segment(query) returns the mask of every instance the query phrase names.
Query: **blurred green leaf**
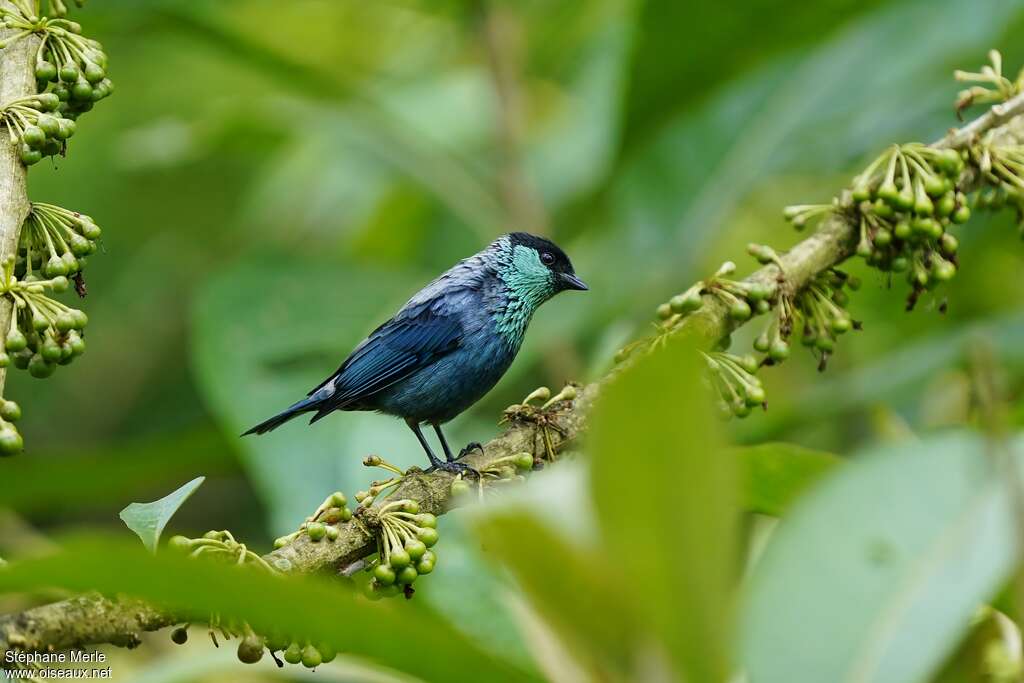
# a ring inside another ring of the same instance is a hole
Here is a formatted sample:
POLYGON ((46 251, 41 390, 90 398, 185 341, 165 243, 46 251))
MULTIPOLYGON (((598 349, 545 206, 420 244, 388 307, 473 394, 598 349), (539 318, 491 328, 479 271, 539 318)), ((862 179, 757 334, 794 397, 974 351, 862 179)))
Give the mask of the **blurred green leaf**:
POLYGON ((997 591, 1014 567, 1017 542, 1006 473, 996 466, 983 439, 972 434, 949 434, 918 442, 906 443, 865 454, 836 472, 795 507, 777 529, 753 573, 741 622, 743 661, 751 680, 819 683, 823 681, 909 683, 928 679, 968 628, 973 610, 997 591))
POLYGON ((46 451, 37 452, 28 458, 12 459, 4 464, 3 473, 19 485, 0 487, 0 505, 29 516, 44 512, 50 515, 67 516, 70 512, 82 513, 97 508, 107 508, 112 500, 120 504, 134 496, 160 493, 154 486, 196 475, 196 471, 205 471, 209 476, 239 473, 235 457, 222 436, 210 429, 196 431, 178 432, 151 438, 109 443, 102 447, 81 449, 72 457, 63 457, 61 453, 46 451))
POLYGON ((528 513, 514 513, 506 511, 488 514, 476 523, 481 541, 512 573, 520 587, 530 597, 532 605, 557 634, 579 665, 588 670, 595 679, 630 680, 630 653, 639 634, 638 624, 619 586, 621 579, 614 558, 572 545, 528 513))
POLYGON ((204 481, 206 477, 200 476, 185 484, 166 496, 156 501, 148 503, 131 503, 120 512, 119 516, 128 528, 138 535, 147 549, 151 552, 155 553, 162 533, 169 520, 181 506, 204 481))
POLYGON ((145 599, 201 623, 213 613, 245 620, 257 631, 294 633, 333 644, 339 651, 356 654, 424 679, 435 681, 475 683, 485 670, 489 681, 524 681, 537 680, 520 669, 483 651, 418 601, 393 600, 371 603, 354 595, 338 581, 311 577, 290 577, 284 580, 259 572, 211 562, 198 561, 169 552, 151 556, 130 544, 100 537, 69 539, 62 551, 46 557, 15 563, 0 573, 0 593, 55 587, 77 592, 96 591, 145 599))
POLYGON ((603 391, 593 418, 590 448, 593 459, 592 493, 609 553, 621 566, 626 579, 624 589, 656 633, 681 677, 694 683, 721 683, 730 672, 731 597, 736 580, 737 556, 738 486, 736 460, 725 451, 706 396, 696 388, 701 386, 698 351, 688 343, 675 343, 639 361, 603 391))
POLYGON ((759 445, 735 449, 730 452, 738 458, 740 468, 743 472, 745 486, 743 503, 745 510, 781 517, 803 493, 842 462, 841 458, 832 454, 786 443, 767 443, 759 445))
POLYGON ((790 4, 785 12, 777 12, 778 4, 773 0, 748 0, 742 3, 681 3, 670 0, 646 0, 638 17, 632 63, 630 67, 622 146, 627 149, 656 134, 665 123, 680 112, 691 109, 719 85, 779 54, 812 42, 823 42, 822 30, 834 31, 850 19, 883 3, 879 0, 826 0, 819 2, 790 4), (703 35, 728 37, 727 45, 717 40, 680 40, 680 29, 686 26, 699 26, 703 35))

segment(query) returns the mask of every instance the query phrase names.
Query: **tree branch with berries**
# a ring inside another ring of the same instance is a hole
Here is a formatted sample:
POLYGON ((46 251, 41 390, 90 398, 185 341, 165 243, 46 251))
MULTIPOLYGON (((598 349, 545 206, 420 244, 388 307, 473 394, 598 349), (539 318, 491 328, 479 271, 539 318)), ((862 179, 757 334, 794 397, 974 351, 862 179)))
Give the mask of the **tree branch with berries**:
MULTIPOLYGON (((46 157, 57 159, 65 156, 79 117, 112 92, 113 85, 106 75, 107 58, 100 43, 82 35, 81 25, 67 18, 68 9, 63 0, 49 0, 44 7, 39 0, 8 0, 0 3, 0 122, 7 132, 0 136, 0 337, 4 341, 0 356, 0 396, 4 396, 7 372, 10 367, 27 370, 32 377, 44 379, 85 352, 83 333, 87 320, 85 313, 53 297, 70 290, 72 280, 80 297, 85 295, 83 275, 87 257, 96 250, 101 231, 89 216, 53 205, 28 200, 28 168, 46 157)), ((0 397, 0 456, 11 456, 23 450, 23 440, 15 426, 22 413, 17 402, 0 397)))
MULTIPOLYGON (((953 231, 979 209, 1012 208, 1024 225, 1024 73, 1013 81, 1003 76, 1000 57, 993 52, 990 65, 975 74, 958 72, 957 78, 971 83, 957 98, 958 113, 973 103, 992 105, 983 115, 930 145, 915 143, 894 145, 881 153, 831 203, 788 207, 783 214, 798 229, 815 231, 784 253, 764 245, 750 245, 747 252, 763 266, 745 278, 735 279, 736 265, 731 262, 658 307, 657 333, 623 348, 615 357, 619 366, 609 377, 625 369, 633 358, 688 333, 710 341, 704 354, 709 380, 726 415, 744 416, 767 399, 758 375, 762 369, 788 360, 795 339, 810 349, 822 370, 842 337, 858 327, 844 307, 859 283, 837 267, 855 256, 884 272, 907 279, 907 309, 949 281, 958 269, 957 241, 953 231), (750 354, 729 352, 730 332, 759 318, 765 322, 750 354)), ((356 494, 354 511, 343 492, 332 494, 294 532, 277 540, 274 551, 259 556, 225 531, 212 531, 200 538, 173 537, 168 548, 200 559, 221 560, 277 575, 328 573, 358 584, 368 599, 413 594, 416 580, 434 570, 437 515, 517 481, 562 456, 585 433, 588 413, 606 379, 583 387, 568 386, 555 394, 542 388, 506 410, 503 433, 463 459, 477 474, 471 478, 444 472, 403 471, 372 455, 364 464, 386 470, 389 475, 356 494)), ((28 651, 53 651, 99 643, 137 645, 140 633, 182 623, 181 616, 159 611, 132 600, 117 601, 91 594, 0 618, 0 647, 28 651)), ((260 660, 264 652, 311 667, 333 658, 333 650, 292 634, 256 633, 243 622, 210 622, 210 628, 240 639, 239 658, 248 662, 260 660)), ((50 207, 43 210, 49 225, 59 217, 81 227, 82 217, 50 207)), ((29 257, 6 267, 4 278, 17 282, 33 261, 29 257)), ((187 626, 179 625, 171 634, 176 643, 187 639, 187 626)), ((44 345, 47 328, 34 331, 44 345)), ((75 331, 69 313, 63 327, 75 331)), ((50 282, 65 275, 44 273, 50 282)))

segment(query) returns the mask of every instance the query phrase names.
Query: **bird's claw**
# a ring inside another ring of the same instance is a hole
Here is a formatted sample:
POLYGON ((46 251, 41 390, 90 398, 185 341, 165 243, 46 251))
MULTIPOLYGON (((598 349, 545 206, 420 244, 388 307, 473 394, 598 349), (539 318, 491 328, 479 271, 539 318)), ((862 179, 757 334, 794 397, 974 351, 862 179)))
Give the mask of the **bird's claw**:
POLYGON ((435 470, 443 471, 458 475, 469 475, 477 479, 481 476, 479 471, 467 464, 455 461, 440 461, 432 465, 428 471, 435 470))
POLYGON ((466 445, 460 452, 458 458, 464 457, 474 451, 479 451, 481 455, 485 454, 483 446, 478 442, 473 441, 466 445))

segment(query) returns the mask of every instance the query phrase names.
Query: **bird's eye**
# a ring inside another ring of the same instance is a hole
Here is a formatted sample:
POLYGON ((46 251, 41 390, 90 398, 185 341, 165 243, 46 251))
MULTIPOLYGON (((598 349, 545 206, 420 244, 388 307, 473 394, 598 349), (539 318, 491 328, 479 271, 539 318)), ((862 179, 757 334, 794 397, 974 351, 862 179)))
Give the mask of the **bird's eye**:
POLYGON ((541 252, 540 258, 543 264, 547 266, 551 266, 555 262, 555 258, 553 254, 549 252, 541 252))

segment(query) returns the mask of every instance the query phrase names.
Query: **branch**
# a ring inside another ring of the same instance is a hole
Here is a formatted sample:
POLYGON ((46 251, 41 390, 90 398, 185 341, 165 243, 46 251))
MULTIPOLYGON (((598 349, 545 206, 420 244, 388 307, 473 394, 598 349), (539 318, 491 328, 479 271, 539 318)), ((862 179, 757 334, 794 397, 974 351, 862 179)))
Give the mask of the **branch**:
MULTIPOLYGON (((0 617, 0 649, 17 648, 27 651, 53 651, 104 643, 132 646, 139 642, 139 632, 155 630, 172 624, 176 620, 136 601, 113 602, 92 594, 35 608, 19 614, 0 617)), ((841 211, 824 221, 818 231, 781 256, 781 265, 764 266, 746 279, 751 282, 772 283, 784 272, 786 286, 796 292, 815 276, 854 254, 857 226, 841 211)), ((372 513, 360 512, 350 521, 339 526, 340 535, 335 541, 314 543, 303 533, 285 546, 263 557, 269 564, 284 573, 344 572, 348 566, 376 552, 374 536, 363 518, 372 513)), ((935 143, 937 147, 963 148, 984 133, 1024 138, 1024 94, 994 108, 970 124, 935 143)), ((392 495, 396 499, 408 498, 417 501, 422 511, 441 515, 451 507, 450 491, 453 475, 441 472, 408 474, 392 495)), ((586 416, 599 391, 600 381, 581 389, 577 398, 548 415, 556 428, 550 431, 554 454, 561 453, 584 433, 586 416)), ((486 469, 489 463, 522 451, 538 453, 538 425, 530 421, 511 424, 502 434, 485 445, 483 454, 469 454, 464 461, 477 469, 486 469)), ((725 305, 715 296, 705 295, 703 308, 687 317, 681 327, 710 339, 723 338, 741 324, 729 318, 725 305)))
MULTIPOLYGON (((6 134, 0 134, 0 261, 17 253, 20 231, 30 209, 27 191, 27 170, 20 158, 18 143, 6 134)), ((33 34, 13 43, 0 51, 0 106, 15 99, 36 94, 35 59, 40 39, 33 34)), ((0 297, 0 335, 5 335, 10 326, 13 307, 11 297, 0 297)), ((6 368, 0 368, 0 396, 3 392, 7 372, 6 368)), ((7 29, 0 32, 0 39, 6 39, 18 31, 7 29)), ((1 4, 6 7, 13 8, 12 4, 4 0, 1 4)))

